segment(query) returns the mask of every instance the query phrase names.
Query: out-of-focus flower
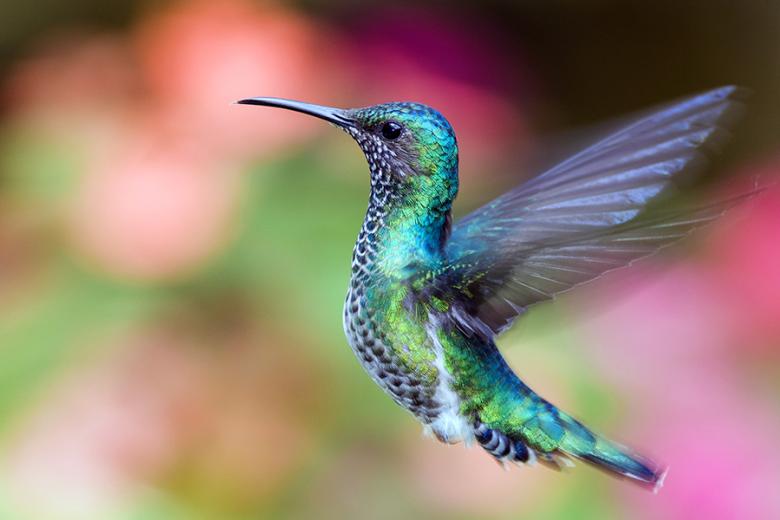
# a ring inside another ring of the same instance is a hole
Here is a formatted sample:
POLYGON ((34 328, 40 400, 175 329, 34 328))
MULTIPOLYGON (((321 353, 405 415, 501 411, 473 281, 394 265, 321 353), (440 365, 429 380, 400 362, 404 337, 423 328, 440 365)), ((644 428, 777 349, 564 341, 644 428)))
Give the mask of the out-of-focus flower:
POLYGON ((643 407, 653 408, 652 413, 646 416, 636 428, 637 441, 662 455, 670 468, 664 487, 656 497, 638 490, 623 490, 634 518, 653 518, 686 519, 691 517, 714 519, 755 518, 775 518, 780 516, 780 504, 775 485, 780 477, 780 458, 775 447, 780 428, 776 418, 767 413, 772 407, 770 403, 755 401, 753 397, 741 393, 733 381, 723 381, 713 375, 708 377, 697 371, 689 375, 695 384, 687 384, 679 378, 667 379, 667 384, 673 384, 675 393, 686 394, 686 405, 678 406, 671 395, 662 396, 653 407, 651 395, 643 399, 643 407))
MULTIPOLYGON (((770 184, 765 191, 746 203, 746 208, 736 210, 739 217, 733 224, 722 226, 716 231, 705 252, 712 268, 711 278, 722 290, 721 304, 726 307, 738 322, 742 348, 770 349, 780 356, 780 241, 777 237, 780 226, 780 187, 770 184)), ((780 158, 774 158, 765 165, 748 171, 749 175, 771 182, 780 181, 780 158)))
POLYGON ((191 145, 179 143, 149 129, 143 138, 131 137, 119 147, 118 153, 106 156, 85 179, 73 205, 72 233, 79 250, 106 271, 133 278, 156 278, 178 275, 198 265, 228 237, 227 228, 236 193, 236 176, 216 165, 191 145))
POLYGON ((601 364, 608 378, 621 387, 650 394, 656 390, 659 375, 684 378, 692 365, 699 366, 697 360, 705 359, 714 360, 725 352, 733 333, 733 317, 720 303, 721 291, 698 265, 682 265, 662 271, 644 266, 632 267, 633 272, 622 273, 596 288, 585 288, 594 292, 591 301, 598 301, 599 313, 585 321, 586 328, 593 337, 591 349, 596 361, 601 364), (642 373, 647 377, 636 377, 642 373))
POLYGON ((336 52, 326 29, 285 8, 233 0, 216 3, 194 0, 176 4, 144 18, 131 45, 113 36, 74 37, 51 45, 18 66, 5 94, 26 126, 49 132, 86 165, 87 176, 78 181, 69 227, 79 253, 107 272, 136 279, 156 279, 180 276, 191 271, 227 241, 229 217, 236 201, 236 170, 246 157, 279 149, 327 127, 307 118, 272 110, 261 112, 229 104, 234 100, 253 95, 275 95, 327 101, 338 80, 338 60, 329 61, 336 52))
POLYGON ((223 151, 266 153, 328 127, 305 117, 299 117, 276 110, 262 111, 229 105, 235 100, 254 96, 271 96, 293 98, 328 104, 337 102, 339 67, 337 39, 321 24, 316 26, 299 14, 281 7, 238 0, 215 2, 194 0, 179 3, 144 20, 136 38, 139 55, 151 96, 150 110, 166 114, 181 130, 206 146, 215 147, 223 151))

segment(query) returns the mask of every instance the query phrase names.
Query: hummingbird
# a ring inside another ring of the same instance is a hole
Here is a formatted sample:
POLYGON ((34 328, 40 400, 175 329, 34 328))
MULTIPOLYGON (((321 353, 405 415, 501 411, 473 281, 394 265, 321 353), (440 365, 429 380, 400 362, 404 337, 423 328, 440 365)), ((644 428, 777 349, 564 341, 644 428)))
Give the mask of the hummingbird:
POLYGON ((351 276, 343 311, 343 326, 349 344, 365 371, 395 402, 413 414, 428 432, 444 443, 476 443, 500 463, 541 464, 558 470, 579 460, 655 491, 661 487, 667 468, 595 432, 530 389, 510 367, 496 346, 496 338, 530 307, 655 252, 714 219, 736 203, 735 199, 680 209, 648 210, 647 206, 673 187, 676 179, 701 166, 703 160, 728 134, 726 129, 740 105, 739 87, 725 86, 666 105, 643 116, 453 223, 452 206, 458 191, 458 147, 453 127, 438 110, 415 102, 394 102, 353 109, 340 109, 279 98, 259 97, 243 99, 236 103, 287 109, 323 119, 344 130, 356 141, 367 159, 370 175, 369 205, 352 254, 351 276))

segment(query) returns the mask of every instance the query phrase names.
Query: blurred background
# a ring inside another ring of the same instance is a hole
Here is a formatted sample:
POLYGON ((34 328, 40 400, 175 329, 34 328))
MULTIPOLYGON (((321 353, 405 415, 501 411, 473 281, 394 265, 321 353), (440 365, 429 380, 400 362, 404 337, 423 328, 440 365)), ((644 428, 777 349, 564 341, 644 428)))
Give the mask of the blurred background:
POLYGON ((657 497, 581 465, 564 474, 537 467, 503 471, 480 450, 444 446, 421 437, 421 427, 366 378, 343 338, 341 316, 352 246, 367 204, 368 176, 360 151, 345 135, 322 123, 293 113, 230 105, 234 99, 264 95, 355 107, 390 100, 415 100, 438 106, 458 130, 462 161, 458 216, 518 183, 574 130, 721 84, 741 84, 753 90, 748 113, 729 147, 692 191, 693 197, 729 193, 738 180, 780 172, 780 2, 711 0, 462 2, 254 1, 33 0, 0 5, 0 517, 12 519, 237 518, 779 518, 780 507, 780 188, 771 189, 680 246, 536 309, 499 342, 510 362, 535 390, 596 428, 672 466, 665 487, 657 497))

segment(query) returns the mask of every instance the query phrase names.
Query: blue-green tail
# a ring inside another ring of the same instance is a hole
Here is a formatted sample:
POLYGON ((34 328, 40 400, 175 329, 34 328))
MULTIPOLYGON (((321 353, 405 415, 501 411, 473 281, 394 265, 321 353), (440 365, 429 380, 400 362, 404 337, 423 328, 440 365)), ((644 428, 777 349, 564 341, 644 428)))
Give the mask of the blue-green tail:
POLYGON ((558 419, 566 431, 558 449, 567 455, 587 462, 599 468, 618 476, 633 480, 640 484, 651 488, 655 493, 662 486, 667 468, 658 465, 635 453, 629 449, 594 433, 577 421, 561 411, 557 411, 558 419))
POLYGON ((452 386, 461 399, 461 414, 472 422, 475 438, 483 448, 500 461, 529 462, 536 460, 545 465, 557 468, 571 464, 571 460, 582 460, 616 476, 625 478, 655 490, 661 485, 665 469, 634 453, 630 450, 591 431, 579 422, 538 395, 517 376, 500 353, 492 340, 475 334, 468 336, 456 327, 440 334, 440 340, 445 350, 447 365, 452 376, 452 386))
POLYGON ((536 461, 556 469, 572 465, 572 459, 582 460, 617 477, 627 479, 656 492, 662 485, 667 470, 617 443, 611 441, 593 432, 573 418, 537 397, 541 401, 540 414, 530 420, 526 428, 529 436, 516 433, 508 434, 480 422, 475 425, 475 436, 480 445, 500 462, 507 461, 529 463, 536 461), (555 448, 548 450, 532 441, 541 437, 555 440, 555 448))

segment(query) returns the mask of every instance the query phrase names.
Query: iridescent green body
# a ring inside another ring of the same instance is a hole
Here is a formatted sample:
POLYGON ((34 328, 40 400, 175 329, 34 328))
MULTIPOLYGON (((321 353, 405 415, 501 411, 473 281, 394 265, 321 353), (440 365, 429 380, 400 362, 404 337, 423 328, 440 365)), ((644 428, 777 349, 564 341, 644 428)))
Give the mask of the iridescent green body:
POLYGON ((441 122, 415 116, 430 109, 418 105, 404 104, 391 108, 390 104, 374 114, 369 109, 362 114, 365 127, 377 124, 389 115, 408 125, 416 125, 415 131, 427 139, 406 152, 418 163, 426 164, 431 174, 422 176, 408 168, 403 186, 396 181, 402 167, 390 165, 400 157, 392 157, 379 139, 354 133, 369 160, 372 173, 371 193, 365 220, 353 252, 352 279, 345 304, 344 325, 349 342, 364 367, 379 385, 426 424, 434 423, 446 406, 439 387, 441 379, 436 350, 428 333, 428 314, 424 306, 408 304, 414 290, 409 283, 421 273, 439 270, 445 262, 442 249, 451 205, 457 191, 457 149, 453 136, 439 128, 441 122), (435 145, 441 140, 446 146, 435 145))
POLYGON ((656 489, 663 479, 664 470, 625 448, 597 435, 532 391, 517 377, 496 348, 494 339, 530 306, 649 254, 688 234, 694 228, 717 217, 738 199, 681 211, 644 215, 645 206, 670 184, 670 179, 700 159, 703 144, 722 135, 720 128, 739 90, 726 86, 669 106, 643 118, 482 207, 452 226, 450 211, 458 189, 458 147, 450 123, 436 110, 416 103, 389 103, 360 109, 343 110, 272 98, 251 98, 240 103, 282 107, 320 117, 340 126, 358 142, 368 161, 372 180, 368 209, 353 252, 352 276, 344 310, 344 327, 348 341, 366 371, 397 402, 412 413, 443 442, 476 441, 498 461, 525 462, 536 460, 556 468, 575 458, 656 489))
MULTIPOLYGON (((556 455, 564 443, 572 449, 592 448, 596 438, 538 396, 519 380, 503 359, 491 338, 469 337, 447 317, 453 303, 428 291, 442 274, 454 266, 444 247, 449 230, 451 204, 458 190, 457 147, 454 133, 444 118, 430 108, 413 104, 390 104, 361 111, 355 117, 367 128, 389 119, 396 121, 416 138, 411 146, 399 149, 393 159, 381 140, 354 134, 368 158, 372 174, 372 189, 366 218, 353 253, 353 275, 345 306, 345 332, 359 360, 379 385, 399 403, 414 413, 439 439, 446 442, 471 441, 479 424, 521 442, 550 464, 559 465, 556 455), (567 435, 561 420, 570 424, 580 436, 567 435), (391 165, 403 152, 403 165, 391 165), (579 442, 589 446, 574 446, 579 442)), ((504 447, 503 459, 521 449, 513 443, 504 447)))

